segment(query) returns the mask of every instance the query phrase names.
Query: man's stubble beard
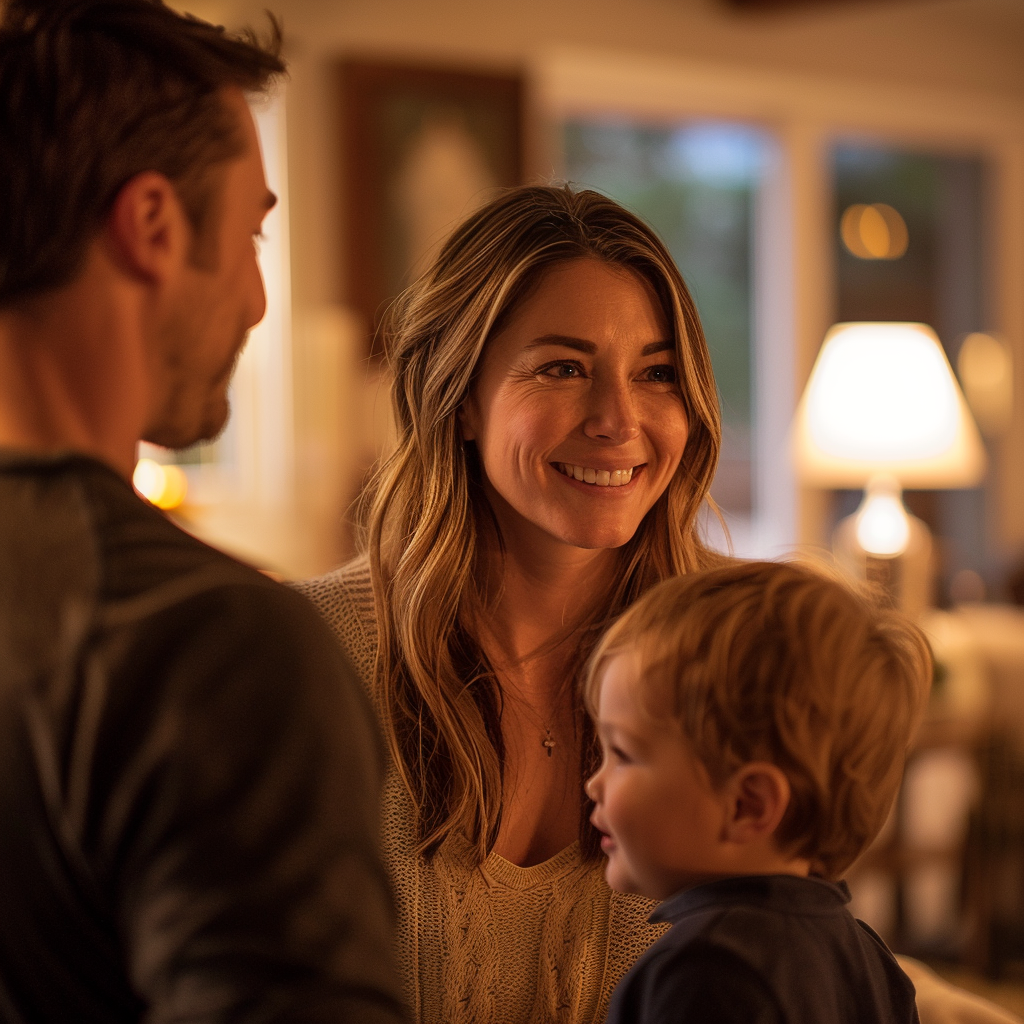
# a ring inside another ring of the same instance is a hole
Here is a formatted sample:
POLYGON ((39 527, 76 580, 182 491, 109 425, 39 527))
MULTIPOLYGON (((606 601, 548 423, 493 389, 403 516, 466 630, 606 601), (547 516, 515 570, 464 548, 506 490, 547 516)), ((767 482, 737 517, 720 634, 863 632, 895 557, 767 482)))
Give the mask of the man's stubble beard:
POLYGON ((181 450, 202 442, 216 441, 224 432, 230 419, 229 387, 250 332, 245 329, 229 361, 208 384, 201 399, 190 404, 191 381, 188 377, 177 380, 166 400, 160 416, 144 433, 142 440, 173 450, 181 450))

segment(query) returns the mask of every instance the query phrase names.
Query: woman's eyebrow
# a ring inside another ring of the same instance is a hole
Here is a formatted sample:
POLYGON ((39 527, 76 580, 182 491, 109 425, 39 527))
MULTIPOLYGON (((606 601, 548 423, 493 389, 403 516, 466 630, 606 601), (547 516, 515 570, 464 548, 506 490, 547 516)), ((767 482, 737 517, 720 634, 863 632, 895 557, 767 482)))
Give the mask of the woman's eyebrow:
MULTIPOLYGON (((556 334, 548 334, 536 338, 525 347, 529 349, 545 346, 558 346, 568 348, 588 354, 595 354, 598 350, 598 346, 593 342, 575 337, 556 334)), ((670 339, 650 342, 643 347, 640 354, 644 357, 661 351, 674 350, 676 344, 670 339)))
POLYGON ((674 350, 676 345, 671 339, 649 343, 641 351, 641 355, 645 356, 663 351, 674 350))
POLYGON ((557 334, 548 334, 536 338, 525 347, 529 349, 545 346, 557 346, 569 348, 589 354, 597 353, 598 347, 594 342, 574 337, 557 334))

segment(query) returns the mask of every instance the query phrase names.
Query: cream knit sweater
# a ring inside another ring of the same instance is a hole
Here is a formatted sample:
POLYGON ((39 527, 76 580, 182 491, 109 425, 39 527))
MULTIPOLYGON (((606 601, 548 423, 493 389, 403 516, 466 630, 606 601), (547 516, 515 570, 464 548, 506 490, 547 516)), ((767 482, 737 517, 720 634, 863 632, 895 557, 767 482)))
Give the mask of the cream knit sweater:
MULTIPOLYGON (((414 807, 392 765, 385 780, 382 836, 385 859, 394 885, 398 907, 398 959, 416 1024, 596 1024, 604 1019, 611 990, 643 950, 665 929, 646 923, 653 904, 645 899, 611 892, 604 881, 602 864, 584 863, 576 843, 542 864, 522 868, 492 853, 481 866, 473 868, 466 841, 449 838, 430 864, 414 854, 414 807)), ((363 558, 325 576, 299 585, 329 622, 379 708, 378 695, 371 690, 377 629, 368 564, 363 558)))

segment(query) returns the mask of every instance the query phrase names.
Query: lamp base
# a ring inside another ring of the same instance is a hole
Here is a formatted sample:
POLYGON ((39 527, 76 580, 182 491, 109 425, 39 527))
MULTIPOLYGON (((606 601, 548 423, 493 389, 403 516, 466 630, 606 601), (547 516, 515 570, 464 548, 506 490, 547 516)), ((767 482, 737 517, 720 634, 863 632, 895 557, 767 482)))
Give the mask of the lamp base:
POLYGON ((931 533, 923 521, 907 513, 909 536, 904 550, 896 555, 882 556, 866 551, 857 538, 858 512, 840 521, 833 534, 832 547, 837 563, 855 579, 867 582, 877 587, 889 603, 909 616, 916 617, 932 605, 934 574, 931 533))

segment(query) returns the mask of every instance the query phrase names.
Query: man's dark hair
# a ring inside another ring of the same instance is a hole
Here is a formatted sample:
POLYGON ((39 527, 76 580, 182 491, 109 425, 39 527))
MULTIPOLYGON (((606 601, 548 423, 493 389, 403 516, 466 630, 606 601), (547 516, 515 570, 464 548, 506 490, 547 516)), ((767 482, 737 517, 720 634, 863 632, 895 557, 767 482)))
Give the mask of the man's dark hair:
POLYGON ((158 0, 10 0, 0 24, 0 307, 71 282, 80 270, 87 249, 122 187, 141 171, 158 171, 173 183, 194 231, 201 238, 216 191, 216 167, 241 154, 244 144, 237 118, 217 93, 231 85, 248 92, 261 92, 285 69, 279 55, 282 32, 272 16, 270 38, 262 43, 250 32, 237 36, 192 17, 177 14, 158 0))

